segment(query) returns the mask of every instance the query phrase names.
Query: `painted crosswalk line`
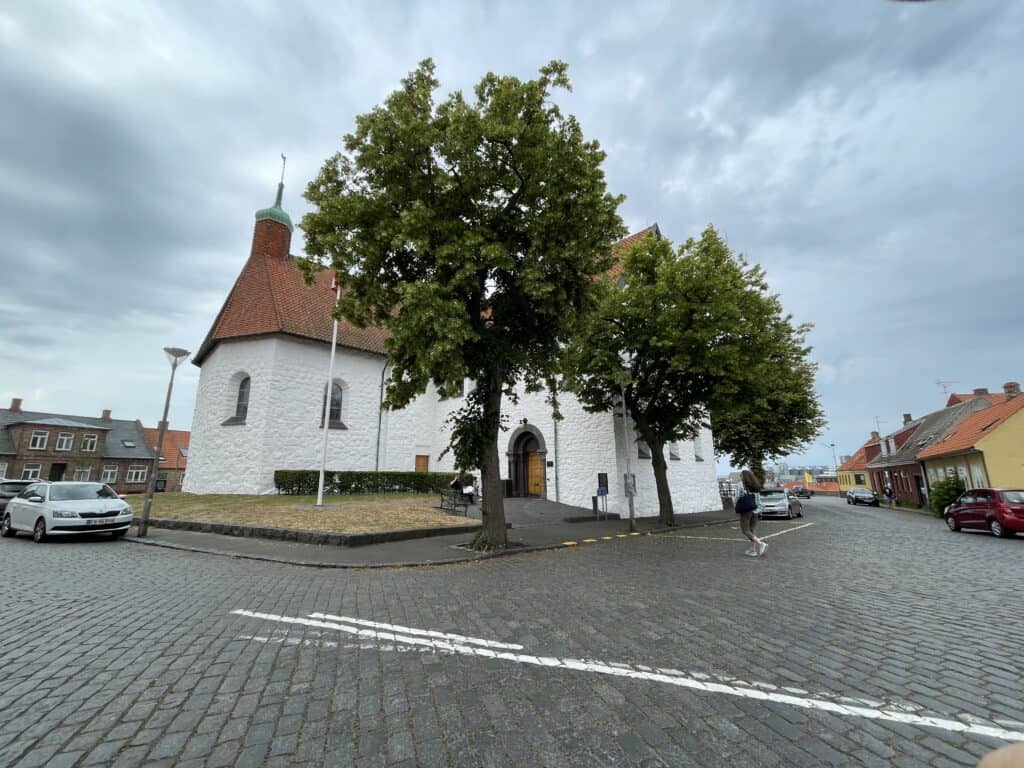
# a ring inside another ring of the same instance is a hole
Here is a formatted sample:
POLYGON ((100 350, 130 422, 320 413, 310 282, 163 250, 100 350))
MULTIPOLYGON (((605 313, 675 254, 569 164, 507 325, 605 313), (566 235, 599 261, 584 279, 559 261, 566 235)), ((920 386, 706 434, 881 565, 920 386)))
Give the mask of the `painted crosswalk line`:
POLYGON ((499 642, 457 635, 463 641, 450 640, 452 634, 416 629, 417 635, 367 627, 374 622, 353 623, 340 617, 335 622, 312 617, 297 617, 237 609, 234 615, 282 624, 335 631, 366 640, 383 641, 388 644, 418 647, 443 653, 486 658, 540 667, 554 668, 654 682, 714 694, 720 694, 787 705, 803 709, 823 711, 841 716, 886 721, 1013 741, 1024 740, 1024 731, 1013 730, 968 713, 959 714, 954 718, 929 715, 913 704, 855 699, 827 693, 811 693, 796 689, 782 688, 765 683, 749 682, 721 676, 610 662, 541 656, 504 650, 486 645, 499 642))

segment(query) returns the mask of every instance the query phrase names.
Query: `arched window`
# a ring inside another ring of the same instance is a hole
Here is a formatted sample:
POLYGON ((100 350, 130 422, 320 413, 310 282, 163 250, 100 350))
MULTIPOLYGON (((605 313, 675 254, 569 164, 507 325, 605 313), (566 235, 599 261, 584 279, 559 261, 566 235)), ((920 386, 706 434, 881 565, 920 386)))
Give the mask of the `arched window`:
MULTIPOLYGON (((344 429, 346 428, 342 422, 342 412, 343 390, 341 384, 334 382, 331 387, 331 397, 329 409, 329 427, 333 429, 344 429)), ((321 418, 322 420, 323 408, 324 403, 322 403, 321 412, 321 418)), ((326 387, 325 385, 324 396, 326 400, 326 387)))
POLYGON ((234 418, 243 421, 246 419, 249 400, 251 378, 247 376, 240 381, 238 388, 234 418))

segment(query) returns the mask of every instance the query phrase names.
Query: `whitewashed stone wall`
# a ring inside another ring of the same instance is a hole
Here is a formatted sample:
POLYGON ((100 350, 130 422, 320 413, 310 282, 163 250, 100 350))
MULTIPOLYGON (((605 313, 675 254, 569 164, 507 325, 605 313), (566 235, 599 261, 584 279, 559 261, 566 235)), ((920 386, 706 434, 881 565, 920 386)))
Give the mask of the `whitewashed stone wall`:
MULTIPOLYGON (((278 469, 310 469, 319 466, 324 383, 330 354, 328 345, 282 337, 221 342, 203 363, 194 411, 189 466, 184 491, 195 493, 273 493, 273 472, 278 469), (244 373, 252 379, 246 425, 221 426, 233 414, 238 382, 244 373)), ((507 454, 523 418, 541 433, 547 452, 544 459, 557 464, 546 468, 546 498, 590 509, 599 471, 609 473, 609 511, 627 514, 624 492, 625 450, 621 419, 585 412, 579 402, 569 395, 559 396, 563 420, 556 427, 544 393, 527 393, 520 387, 518 403, 503 402, 509 429, 498 436, 503 478, 508 476, 507 454)), ((335 379, 343 388, 342 421, 348 429, 328 431, 328 470, 374 470, 378 449, 378 404, 384 359, 377 355, 339 348, 335 363, 335 379)), ((382 470, 413 471, 416 455, 428 455, 430 471, 455 471, 452 454, 441 455, 448 444, 447 416, 465 403, 461 397, 441 401, 432 387, 403 410, 383 413, 380 423, 379 466, 382 470)), ((692 443, 682 443, 680 461, 668 460, 668 473, 676 512, 686 514, 720 507, 710 431, 701 434, 704 462, 695 461, 692 443)), ((630 432, 631 469, 637 477, 636 515, 657 515, 657 498, 650 460, 640 460, 630 432)))

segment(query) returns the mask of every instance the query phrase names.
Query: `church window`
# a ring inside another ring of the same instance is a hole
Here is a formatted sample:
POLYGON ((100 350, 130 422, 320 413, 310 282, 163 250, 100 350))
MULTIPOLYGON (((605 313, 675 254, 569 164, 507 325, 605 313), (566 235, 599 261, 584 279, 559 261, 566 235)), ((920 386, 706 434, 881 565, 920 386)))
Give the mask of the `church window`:
POLYGON ((244 422, 247 416, 251 382, 250 377, 246 376, 240 382, 238 388, 234 418, 244 422))
POLYGON ((669 460, 681 460, 679 445, 678 441, 674 441, 669 443, 669 460))
POLYGON ((646 442, 641 436, 638 431, 636 434, 636 442, 638 450, 638 458, 643 459, 651 459, 651 452, 650 448, 646 442))
POLYGON ((693 445, 695 460, 702 463, 705 460, 702 442, 700 436, 693 439, 693 445))
MULTIPOLYGON (((334 429, 346 429, 342 421, 343 388, 337 381, 331 384, 331 395, 329 409, 329 428, 334 429)), ((326 403, 322 401, 321 408, 321 425, 322 427, 323 408, 326 403)), ((324 391, 324 400, 326 400, 326 385, 324 391)))

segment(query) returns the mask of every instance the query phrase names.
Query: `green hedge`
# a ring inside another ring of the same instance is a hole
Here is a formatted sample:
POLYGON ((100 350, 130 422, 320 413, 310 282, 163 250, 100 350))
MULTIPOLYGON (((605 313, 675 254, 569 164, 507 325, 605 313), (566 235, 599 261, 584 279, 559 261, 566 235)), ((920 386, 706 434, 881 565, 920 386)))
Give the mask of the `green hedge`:
MULTIPOLYGON (((454 473, 444 472, 385 472, 363 471, 326 471, 325 476, 325 493, 336 494, 422 493, 437 492, 448 488, 454 473)), ((279 493, 301 495, 317 494, 319 475, 319 470, 277 470, 274 474, 274 482, 279 493)), ((467 483, 472 479, 469 475, 463 474, 463 482, 467 483)))

